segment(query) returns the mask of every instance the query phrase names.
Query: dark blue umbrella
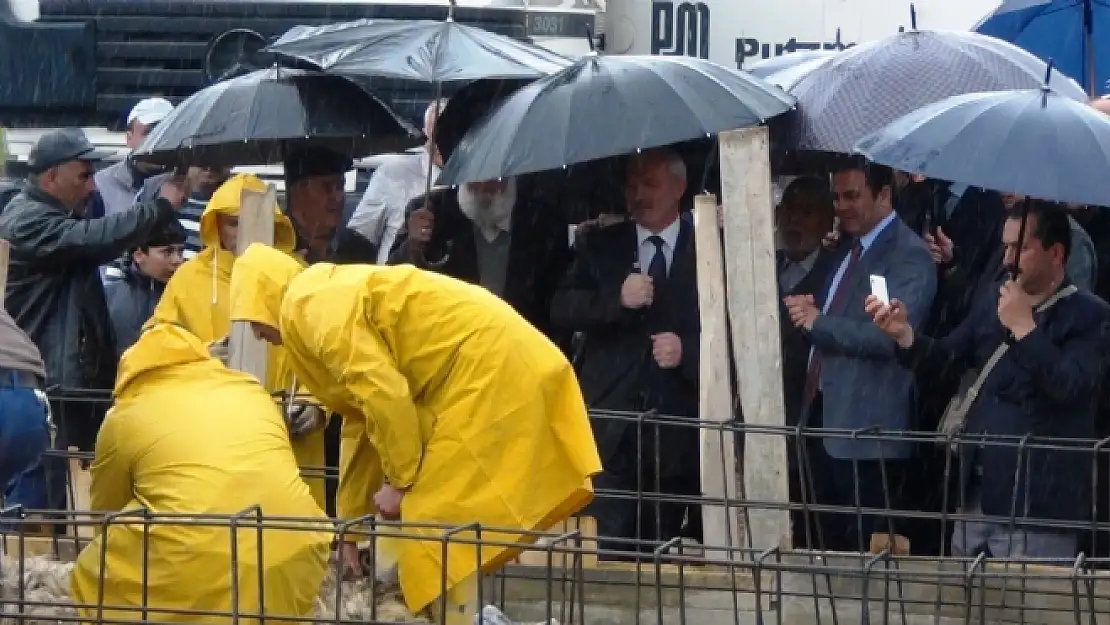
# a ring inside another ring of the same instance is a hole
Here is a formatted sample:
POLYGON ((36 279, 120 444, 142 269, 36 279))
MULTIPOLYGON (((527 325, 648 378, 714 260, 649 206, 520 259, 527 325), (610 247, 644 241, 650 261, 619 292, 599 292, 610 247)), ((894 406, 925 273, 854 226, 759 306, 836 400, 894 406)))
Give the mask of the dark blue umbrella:
POLYGON ((924 175, 928 177, 1053 201, 1110 207, 1110 186, 1105 183, 1106 172, 1110 172, 1110 117, 1081 102, 1060 95, 1048 88, 958 95, 945 99, 902 117, 858 142, 856 150, 871 160, 900 170, 924 175))
POLYGON ((1045 60, 1051 59, 1061 72, 1078 80, 1085 90, 1092 95, 1107 92, 1107 81, 1110 77, 1110 63, 1104 62, 1100 68, 1095 59, 1110 59, 1110 4, 1105 0, 1003 0, 998 8, 977 25, 974 30, 1012 43, 1045 60))
MULTIPOLYGON (((798 98, 799 115, 792 116, 792 126, 788 144, 795 149, 845 153, 850 152, 857 141, 901 116, 950 96, 975 92, 1038 88, 1043 84, 1046 64, 1026 51, 1004 41, 970 32, 948 32, 912 30, 858 45, 843 51, 811 71, 788 91, 798 98)), ((1051 86, 1064 96, 1086 101, 1087 97, 1077 83, 1057 73, 1052 78, 1051 86)))
POLYGON ((557 74, 538 80, 512 94, 467 132, 441 172, 439 184, 456 185, 560 168, 569 165, 702 138, 723 131, 757 125, 792 108, 795 98, 751 75, 697 58, 657 56, 601 56, 590 54, 557 74))

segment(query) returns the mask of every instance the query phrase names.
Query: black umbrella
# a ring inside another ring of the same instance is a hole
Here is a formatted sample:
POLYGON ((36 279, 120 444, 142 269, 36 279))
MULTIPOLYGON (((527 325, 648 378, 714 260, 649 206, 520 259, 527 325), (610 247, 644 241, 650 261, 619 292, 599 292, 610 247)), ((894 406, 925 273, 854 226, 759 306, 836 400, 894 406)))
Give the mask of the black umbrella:
POLYGON ((514 176, 691 140, 723 131, 757 125, 792 108, 794 100, 789 94, 748 74, 697 58, 652 56, 599 56, 591 54, 555 75, 536 81, 514 93, 469 131, 445 165, 438 182, 449 185, 514 176))
POLYGON ((419 134, 412 125, 396 116, 378 99, 346 80, 317 72, 274 67, 215 84, 198 92, 184 101, 151 132, 134 154, 136 160, 157 164, 179 166, 225 166, 270 164, 282 162, 288 154, 306 147, 320 146, 353 157, 401 150, 419 144, 419 134))
POLYGON ((569 65, 572 61, 545 49, 479 28, 458 23, 449 18, 445 21, 368 19, 322 26, 299 26, 291 29, 265 50, 275 55, 360 82, 381 78, 443 83, 464 82, 488 78, 511 79, 533 79, 553 73, 569 65))
MULTIPOLYGON (((849 48, 818 65, 789 90, 797 97, 799 114, 793 117, 789 146, 795 149, 850 153, 857 141, 901 116, 950 96, 974 92, 1040 88, 1046 71, 1046 64, 1029 53, 1001 40, 968 32, 945 32, 912 30, 849 48)), ((1056 73, 1050 86, 1063 96, 1078 100, 1086 100, 1081 86, 1056 73)))

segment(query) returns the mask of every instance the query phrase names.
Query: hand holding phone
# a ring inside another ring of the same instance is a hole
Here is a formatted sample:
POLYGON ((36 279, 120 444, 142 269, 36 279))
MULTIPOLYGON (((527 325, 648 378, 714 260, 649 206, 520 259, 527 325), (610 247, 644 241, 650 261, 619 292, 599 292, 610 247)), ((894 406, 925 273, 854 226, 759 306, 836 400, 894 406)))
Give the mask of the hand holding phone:
POLYGON ((886 305, 890 305, 890 298, 885 277, 878 275, 870 275, 870 282, 872 295, 886 305))

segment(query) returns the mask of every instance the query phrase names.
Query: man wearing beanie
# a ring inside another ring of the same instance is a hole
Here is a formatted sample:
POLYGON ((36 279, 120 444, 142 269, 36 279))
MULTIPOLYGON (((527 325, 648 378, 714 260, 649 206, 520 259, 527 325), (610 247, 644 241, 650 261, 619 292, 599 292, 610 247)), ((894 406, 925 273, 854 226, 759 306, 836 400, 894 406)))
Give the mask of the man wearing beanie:
POLYGON ((105 287, 105 291, 116 340, 116 352, 118 358, 137 341, 143 326, 152 315, 169 279, 184 261, 183 254, 187 234, 177 219, 170 218, 160 223, 144 243, 132 250, 120 276, 109 280, 105 287))
POLYGON ((344 185, 345 173, 353 167, 352 158, 322 147, 312 147, 293 153, 285 160, 286 196, 285 208, 294 225, 297 236, 297 251, 302 253, 309 263, 318 262, 326 259, 336 230, 342 219, 345 197, 344 185))

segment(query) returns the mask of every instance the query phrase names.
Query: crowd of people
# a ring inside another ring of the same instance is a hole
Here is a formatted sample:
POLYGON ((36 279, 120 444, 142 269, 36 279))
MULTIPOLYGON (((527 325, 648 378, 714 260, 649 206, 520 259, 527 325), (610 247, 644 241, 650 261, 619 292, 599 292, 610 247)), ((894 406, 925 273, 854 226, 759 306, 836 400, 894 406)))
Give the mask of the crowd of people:
MULTIPOLYGON (((232 320, 249 321, 271 345, 264 391, 312 397, 283 414, 296 466, 323 466, 337 454, 341 477, 334 502, 312 477, 305 482, 315 506, 346 518, 373 512, 397 517, 403 499, 418 518, 441 519, 444 494, 461 487, 443 450, 468 439, 473 415, 490 415, 505 440, 485 440, 474 455, 528 439, 528 462, 571 467, 544 488, 551 497, 521 526, 572 513, 590 499, 581 488, 662 493, 672 501, 648 505, 634 497, 596 497, 587 509, 603 538, 701 538, 699 446, 697 427, 658 426, 598 413, 584 433, 571 418, 541 452, 524 416, 555 424, 577 411, 575 400, 602 411, 698 418, 700 336, 693 225, 685 209, 691 189, 684 157, 669 148, 646 150, 623 159, 623 207, 593 206, 592 218, 575 224, 560 206, 565 197, 536 175, 469 184, 454 189, 431 186, 443 160, 431 138, 421 152, 392 157, 374 175, 353 216, 341 224, 348 157, 316 148, 286 158, 286 198, 274 215, 274 245, 238 255, 237 228, 242 192, 264 190, 262 180, 222 168, 192 168, 184 176, 128 160, 96 171, 101 156, 78 129, 47 132, 30 153, 27 187, 0 213, 0 237, 12 245, 4 312, 0 314, 0 387, 5 415, 28 414, 25 429, 0 436, 0 444, 31 449, 30 438, 48 445, 50 405, 41 390, 53 388, 55 418, 67 392, 115 388, 116 402, 131 402, 102 428, 103 408, 91 403, 66 406, 53 445, 94 450, 103 468, 107 446, 121 454, 124 421, 141 420, 143 375, 176 380, 175 366, 214 370, 206 357, 225 355, 232 320), (414 482, 417 469, 441 476, 432 497, 414 482), (323 438, 332 413, 342 421, 339 451, 323 438), (177 348, 181 357, 160 363, 157 352, 177 348), (499 377, 507 369, 533 375, 499 377)), ((780 178, 776 215, 786 421, 805 435, 790 444, 793 501, 888 513, 794 515, 796 545, 865 552, 872 534, 892 531, 913 536, 916 552, 1071 558, 1093 513, 1092 457, 1073 442, 1104 437, 1102 392, 1110 317, 1110 220, 1095 207, 1066 206, 917 177, 846 156, 819 173, 780 178), (1070 440, 1073 448, 1020 449, 1017 444, 958 444, 958 488, 942 479, 949 451, 903 438, 836 435, 867 430, 897 433, 939 430, 953 434, 1070 440), (988 519, 958 522, 950 538, 899 516, 898 510, 942 511, 949 508, 988 519), (886 279, 890 301, 874 298, 868 275, 886 279)), ((24 471, 19 456, 4 454, 5 501, 33 508, 64 508, 64 490, 47 478, 47 460, 24 471)), ((128 141, 134 147, 173 107, 166 101, 143 101, 129 116, 128 141)), ((493 499, 510 498, 487 473, 488 514, 499 515, 493 499)), ((424 119, 429 138, 444 102, 433 102, 424 119)), ((340 549, 350 570, 359 569, 353 547, 340 549)), ((430 601, 430 590, 412 587, 409 594, 430 601)), ((224 406, 215 384, 209 406, 224 406)))

